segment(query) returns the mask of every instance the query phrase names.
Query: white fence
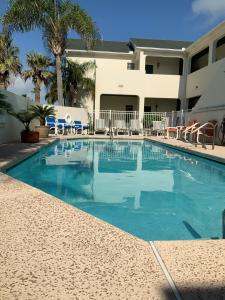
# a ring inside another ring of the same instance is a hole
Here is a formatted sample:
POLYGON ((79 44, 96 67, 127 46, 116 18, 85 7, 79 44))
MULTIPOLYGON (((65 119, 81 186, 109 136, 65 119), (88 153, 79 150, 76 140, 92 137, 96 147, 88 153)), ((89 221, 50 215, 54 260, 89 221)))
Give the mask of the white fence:
POLYGON ((144 113, 142 119, 138 111, 123 111, 105 110, 101 110, 101 111, 89 113, 89 120, 90 128, 89 132, 91 133, 104 127, 109 129, 109 131, 118 128, 122 131, 127 132, 133 128, 135 122, 137 129, 143 130, 143 133, 147 134, 155 130, 160 131, 160 130, 164 131, 165 127, 172 126, 183 126, 188 122, 189 118, 189 111, 185 111, 161 112, 148 112, 144 113))

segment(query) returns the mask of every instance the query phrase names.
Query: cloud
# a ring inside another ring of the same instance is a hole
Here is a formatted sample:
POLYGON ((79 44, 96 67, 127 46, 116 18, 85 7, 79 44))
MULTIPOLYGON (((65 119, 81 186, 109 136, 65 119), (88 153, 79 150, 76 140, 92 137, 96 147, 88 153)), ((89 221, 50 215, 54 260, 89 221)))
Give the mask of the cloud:
POLYGON ((10 85, 8 89, 10 91, 15 93, 19 95, 21 95, 25 94, 30 97, 33 98, 33 93, 34 88, 33 84, 31 80, 27 80, 26 83, 22 78, 18 77, 11 77, 10 80, 10 85))
MULTIPOLYGON (((34 100, 34 86, 31 79, 29 79, 25 82, 21 77, 14 77, 14 76, 10 78, 10 85, 8 89, 10 91, 14 93, 20 95, 22 95, 26 94, 28 98, 29 97, 34 100)), ((42 87, 41 92, 41 102, 44 102, 46 91, 44 87, 42 87)))
POLYGON ((192 10, 194 14, 199 15, 204 15, 210 17, 211 20, 216 20, 224 16, 225 16, 225 0, 193 0, 192 5, 192 10))

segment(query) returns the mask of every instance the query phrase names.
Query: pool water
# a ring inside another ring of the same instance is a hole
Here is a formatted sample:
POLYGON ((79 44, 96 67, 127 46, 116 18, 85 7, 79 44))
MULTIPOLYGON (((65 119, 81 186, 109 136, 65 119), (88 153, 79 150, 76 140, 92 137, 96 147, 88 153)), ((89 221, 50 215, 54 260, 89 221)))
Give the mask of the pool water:
POLYGON ((11 176, 29 184, 57 197, 70 204, 126 231, 145 240, 164 240, 222 238, 225 234, 225 166, 220 164, 146 141, 71 140, 58 142, 41 151, 13 168, 9 169, 7 173, 11 176))

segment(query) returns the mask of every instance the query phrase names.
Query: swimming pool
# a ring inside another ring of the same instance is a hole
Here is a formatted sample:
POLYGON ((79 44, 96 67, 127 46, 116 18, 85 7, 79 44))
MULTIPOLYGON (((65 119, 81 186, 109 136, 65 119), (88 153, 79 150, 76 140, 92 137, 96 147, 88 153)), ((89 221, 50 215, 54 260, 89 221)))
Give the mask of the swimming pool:
POLYGON ((225 235, 225 166, 220 164, 159 145, 148 141, 96 140, 84 140, 76 140, 60 141, 42 150, 16 166, 7 171, 8 175, 27 183, 59 198, 66 202, 116 226, 144 240, 161 240, 221 238, 225 235))

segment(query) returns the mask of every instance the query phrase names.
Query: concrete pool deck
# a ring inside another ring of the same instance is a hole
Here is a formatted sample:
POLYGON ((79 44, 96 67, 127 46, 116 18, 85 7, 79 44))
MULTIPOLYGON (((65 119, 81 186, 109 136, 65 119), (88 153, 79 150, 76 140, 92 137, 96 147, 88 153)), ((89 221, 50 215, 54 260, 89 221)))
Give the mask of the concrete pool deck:
POLYGON ((212 151, 212 146, 207 144, 206 149, 204 148, 200 145, 196 145, 186 142, 180 141, 182 140, 171 139, 167 139, 161 136, 155 137, 157 136, 152 136, 150 137, 144 137, 145 140, 148 140, 154 142, 158 142, 166 146, 167 146, 193 154, 199 156, 219 162, 225 164, 225 146, 221 146, 215 145, 214 151, 213 149, 212 151))
MULTIPOLYGON (((66 299, 152 299, 159 300, 182 299, 188 300, 207 299, 225 299, 225 240, 173 241, 168 241, 149 243, 134 237, 39 190, 0 173, 0 299, 66 299), (172 287, 178 288, 177 299, 173 294, 170 285, 172 279, 172 287)), ((20 160, 54 141, 53 138, 34 145, 12 143, 0 147, 0 160, 2 169, 12 165, 20 155, 20 160)))

